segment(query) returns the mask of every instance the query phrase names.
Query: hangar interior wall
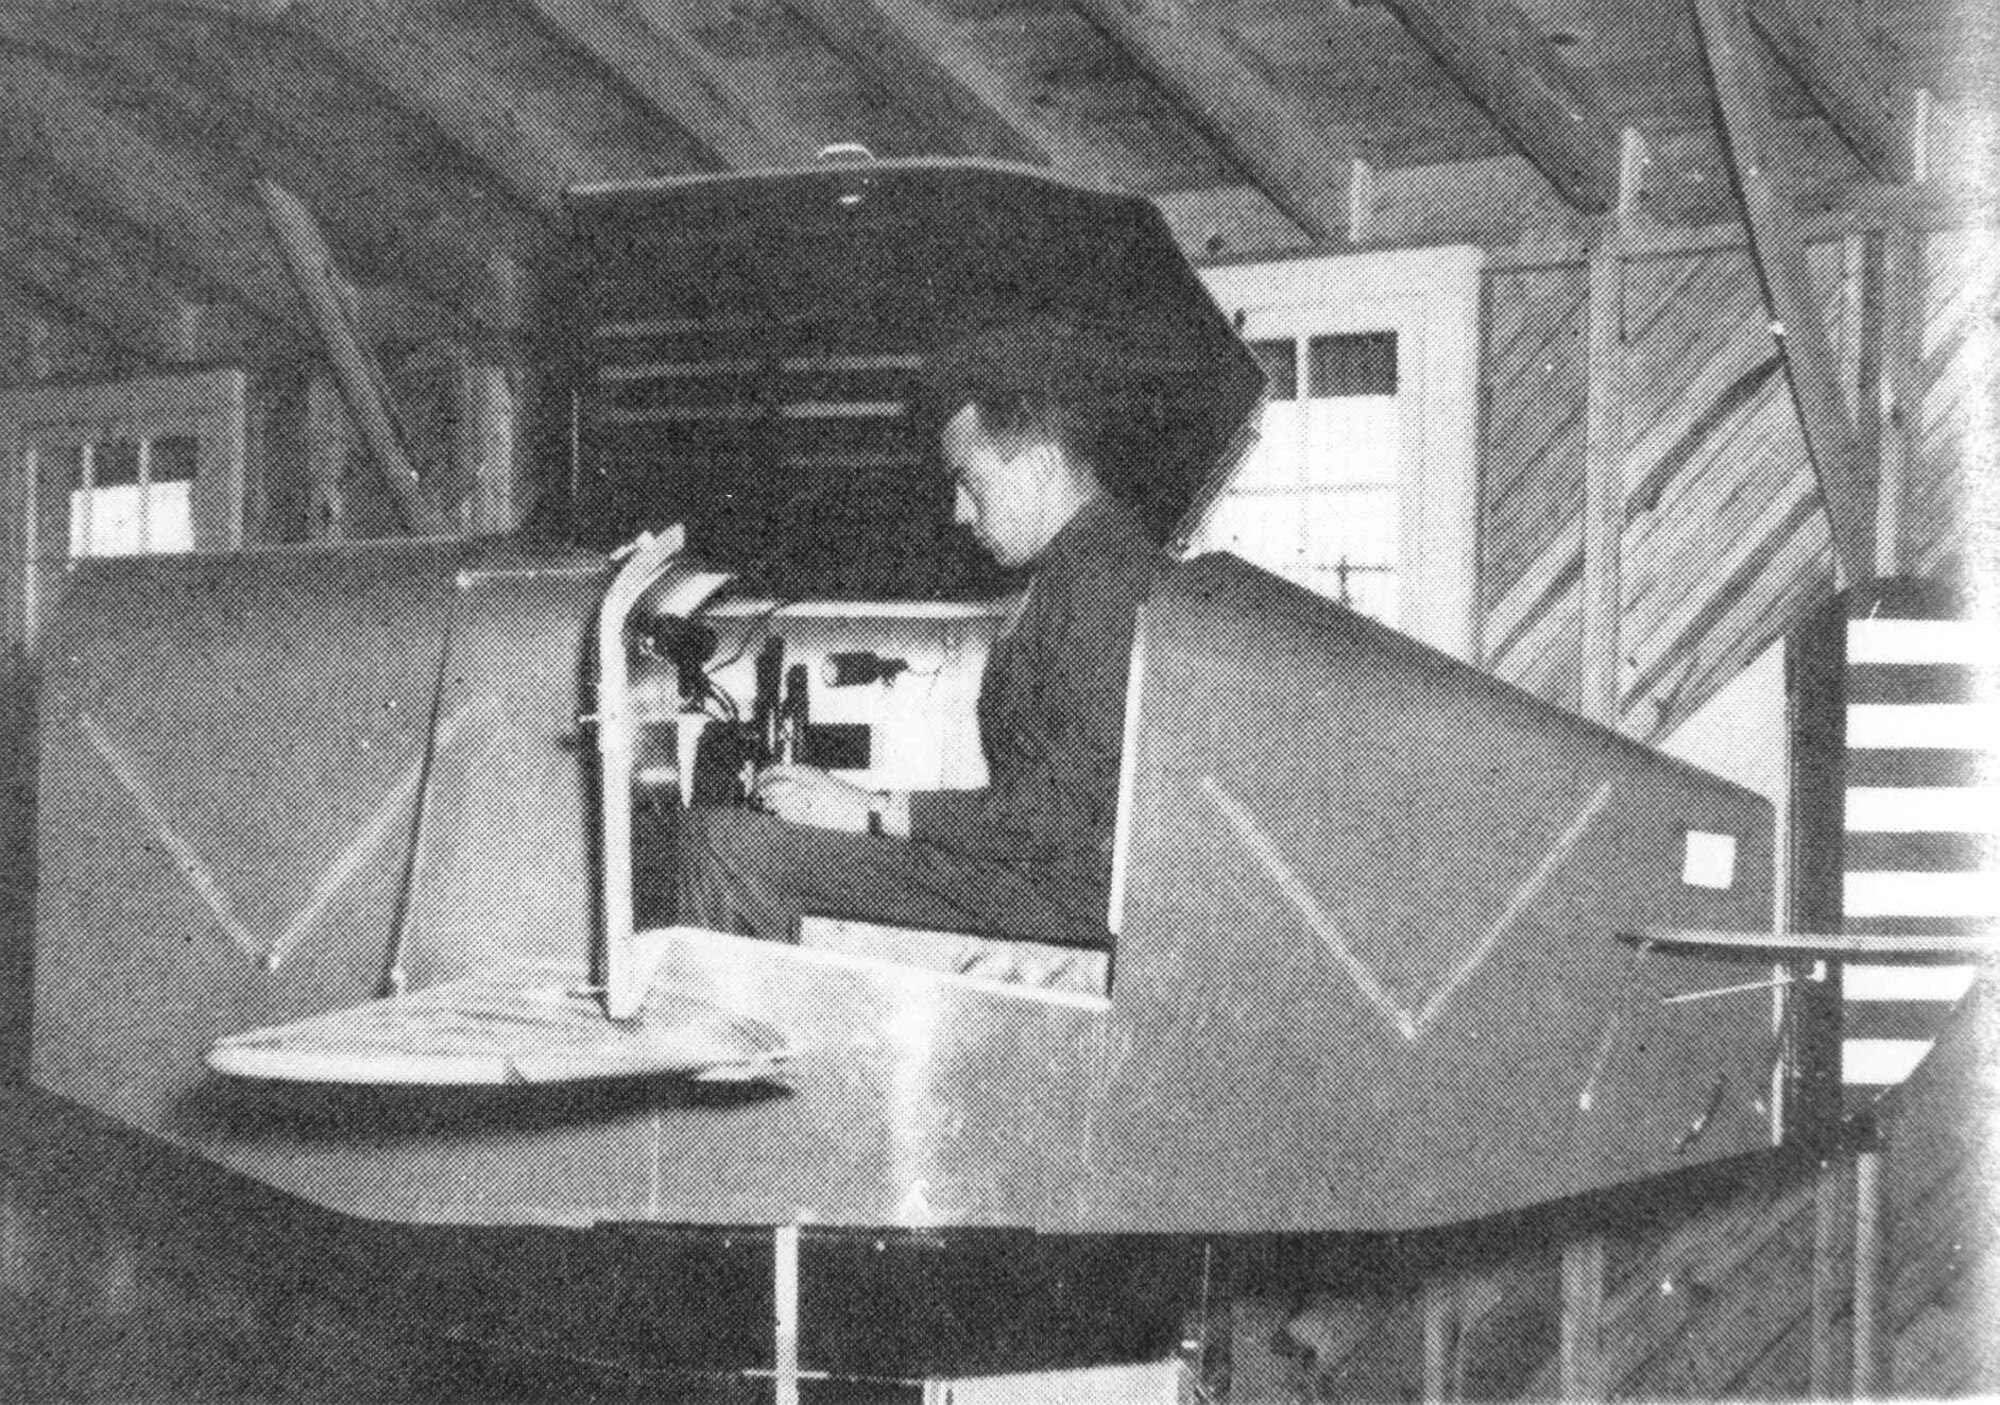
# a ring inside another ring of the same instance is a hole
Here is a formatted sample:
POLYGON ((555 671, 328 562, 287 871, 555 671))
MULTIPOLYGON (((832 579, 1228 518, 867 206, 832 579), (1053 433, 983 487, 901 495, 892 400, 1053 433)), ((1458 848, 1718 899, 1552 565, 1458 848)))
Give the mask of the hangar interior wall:
MULTIPOLYGON (((1835 587, 1827 530, 1746 250, 1738 246, 1634 257, 1628 268, 1622 324, 1629 357, 1624 411, 1626 514, 1623 536, 1620 729, 1650 742, 1671 733, 1835 587)), ((1579 706, 1589 271, 1581 262, 1497 262, 1487 274, 1481 463, 1481 592, 1485 664, 1501 677, 1571 707, 1579 706)), ((1903 504, 1903 553, 1910 574, 1933 574, 1961 565, 1966 550, 1964 492, 1996 454, 1989 385, 1997 330, 1988 312, 2000 290, 2000 241, 1992 230, 1934 232, 1919 240, 1922 307, 1917 375, 1920 408, 1903 504)), ((1863 320, 1871 316, 1855 284, 1853 238, 1811 246, 1812 271, 1844 369, 1850 407, 1870 364, 1863 320)))

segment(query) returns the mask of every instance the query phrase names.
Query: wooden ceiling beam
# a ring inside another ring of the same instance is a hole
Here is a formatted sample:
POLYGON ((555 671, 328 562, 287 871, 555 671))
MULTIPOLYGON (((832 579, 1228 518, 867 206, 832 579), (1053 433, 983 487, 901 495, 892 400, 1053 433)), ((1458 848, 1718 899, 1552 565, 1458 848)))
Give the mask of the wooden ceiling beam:
POLYGON ((62 211, 42 208, 31 223, 10 212, 0 216, 0 266, 10 278, 33 289, 105 333, 111 340, 152 364, 169 365, 242 360, 257 338, 253 325, 225 305, 197 302, 135 268, 92 229, 62 211))
MULTIPOLYGON (((276 18, 284 12, 292 0, 171 0, 173 8, 228 17, 268 20, 276 18)), ((159 0, 9 0, 13 5, 50 11, 85 11, 98 12, 110 10, 146 13, 159 9, 159 0)))
POLYGON ((555 123, 523 119, 521 101, 458 42, 442 18, 434 19, 402 0, 290 0, 281 8, 285 23, 319 40, 381 86, 407 111, 431 123, 464 152, 478 160, 529 205, 553 209, 567 186, 612 178, 621 174, 576 136, 555 123))
POLYGON ((823 142, 783 121, 784 103, 741 91, 734 77, 712 61, 693 30, 685 5, 626 0, 533 0, 542 19, 623 81, 628 87, 712 154, 716 165, 739 170, 801 164, 810 159, 823 142))
POLYGON ((1617 192, 1619 131, 1604 107, 1572 74, 1547 39, 1515 4, 1488 0, 1383 0, 1418 44, 1428 51, 1571 205, 1594 214, 1611 208, 1617 192))
POLYGON ((1241 54, 1213 25, 1191 14, 1179 0, 1077 0, 1077 7, 1186 115, 1266 197, 1314 240, 1332 239, 1344 230, 1348 216, 1347 183, 1359 144, 1354 134, 1311 123, 1287 96, 1245 62, 1241 54))
MULTIPOLYGON (((498 330, 503 326, 492 263, 499 251, 526 248, 525 214, 506 224, 489 217, 482 229, 446 215, 447 201, 381 161, 380 153, 358 149, 333 135, 338 129, 324 122, 307 133, 295 130, 282 105, 313 84, 285 61, 286 44, 239 44, 220 54, 216 24, 186 17, 148 24, 142 14, 60 28, 19 10, 0 19, 0 42, 26 53, 55 51, 61 58, 50 63, 88 102, 144 105, 142 136, 186 153, 189 175, 219 189, 242 189, 261 171, 281 171, 318 207, 329 212, 332 225, 376 268, 395 268, 412 286, 473 322, 498 330)), ((483 213, 501 200, 474 205, 483 213)))
POLYGON ((1868 171, 1878 179, 1904 181, 1913 176, 1919 103, 1915 85, 1901 79, 1889 39, 1879 22, 1849 0, 1756 0, 1749 6, 1749 20, 1784 70, 1805 90, 1868 171))
MULTIPOLYGON (((184 23, 155 25, 155 38, 198 74, 205 114, 251 134, 250 161, 259 170, 281 172, 316 206, 332 227, 373 247, 384 266, 402 269, 410 282, 486 328, 507 329, 510 313, 504 288, 496 286, 496 260, 519 257, 534 247, 540 235, 534 216, 493 183, 477 179, 471 166, 445 175, 416 163, 395 127, 402 114, 379 102, 359 116, 324 111, 325 77, 303 72, 302 46, 240 42, 217 54, 208 31, 192 34, 184 23), (342 118, 362 124, 358 140, 331 124, 342 118)), ((346 79, 352 89, 367 92, 357 80, 346 79)))
POLYGON ((124 375, 151 364, 145 355, 122 344, 72 306, 52 298, 38 286, 11 282, 0 274, 0 386, 28 385, 55 377, 103 379, 124 375))
POLYGON ((1868 580, 1872 575, 1875 485, 1864 447, 1841 391, 1837 364, 1823 320, 1822 301, 1814 291, 1799 215, 1773 182, 1769 165, 1776 132, 1768 94, 1757 66, 1745 0, 1692 0, 1704 70, 1709 82, 1732 181, 1749 237, 1749 248, 1781 362, 1829 524, 1836 556, 1848 583, 1868 580))
POLYGON ((1074 182, 1105 189, 1132 189, 1140 174, 1070 116, 1017 90, 930 0, 802 0, 817 27, 872 79, 918 102, 926 96, 974 119, 979 108, 1003 126, 1018 150, 1012 159, 1047 165, 1074 182), (844 42, 833 31, 844 28, 854 36, 844 42))
POLYGON ((970 45, 955 37, 949 19, 924 0, 789 0, 790 4, 866 82, 894 96, 902 106, 929 118, 943 139, 939 154, 963 154, 1044 166, 1059 165, 1058 155, 1065 155, 1092 172, 1101 164, 1093 152, 1074 153, 1059 132, 1051 145, 1037 129, 1051 124, 1030 121, 1005 93, 1004 87, 970 45))
MULTIPOLYGON (((58 170, 64 184, 125 223, 145 232, 157 246, 260 315, 298 331, 304 328, 303 313, 257 213, 243 201, 188 176, 175 156, 89 103, 46 66, 18 54, 0 51, 0 140, 24 162, 58 170)), ((424 340, 452 328, 442 311, 398 289, 377 287, 362 294, 366 319, 374 335, 400 340, 424 340)))

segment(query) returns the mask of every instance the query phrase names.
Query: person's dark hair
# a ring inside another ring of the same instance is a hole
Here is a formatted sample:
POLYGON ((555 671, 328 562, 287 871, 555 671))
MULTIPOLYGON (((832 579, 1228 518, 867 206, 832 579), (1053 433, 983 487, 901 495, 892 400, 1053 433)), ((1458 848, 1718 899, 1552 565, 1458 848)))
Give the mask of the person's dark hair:
POLYGON ((1100 425, 1096 416, 1078 406, 1044 395, 1022 392, 984 393, 970 400, 982 431, 1009 457, 1036 443, 1052 443, 1061 447, 1072 464, 1095 471, 1100 425))

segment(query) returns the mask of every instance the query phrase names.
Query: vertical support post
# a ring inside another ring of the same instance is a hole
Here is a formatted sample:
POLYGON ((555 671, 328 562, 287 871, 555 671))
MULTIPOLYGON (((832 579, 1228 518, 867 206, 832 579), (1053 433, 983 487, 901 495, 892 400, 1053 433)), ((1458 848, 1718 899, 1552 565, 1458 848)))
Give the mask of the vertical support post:
POLYGON ((1905 494, 1919 426, 1921 390, 1920 359, 1923 288, 1922 235, 1906 224, 1887 230, 1882 239, 1880 278, 1881 316, 1881 406, 1876 444, 1877 490, 1875 538, 1875 573, 1880 579, 1900 575, 1905 570, 1903 519, 1905 494))
POLYGON ((348 524, 347 477, 352 440, 346 410, 338 386, 325 375, 314 375, 307 385, 303 434, 308 483, 306 536, 315 541, 337 542, 345 539, 348 524))
POLYGON ((107 1223, 105 1230, 101 1282, 103 1311, 107 1317, 115 1319, 129 1317, 138 1311, 140 1304, 141 1251, 137 1233, 130 1221, 120 1218, 107 1223))
POLYGON ((1883 1390, 1883 1331, 1882 1272, 1885 1254, 1887 1201, 1884 1158, 1881 1146, 1871 1138, 1855 1154, 1854 1320, 1852 1394, 1857 1400, 1876 1399, 1883 1390))
POLYGON ((1910 137, 1912 142, 1911 179, 1919 183, 1929 178, 1931 161, 1931 153, 1937 122, 1937 101, 1932 89, 1919 87, 1911 95, 1910 137))
POLYGON ((56 358, 56 339, 54 326, 48 318, 35 314, 26 314, 20 320, 22 343, 22 369, 27 380, 37 382, 49 379, 54 374, 56 358))
POLYGON ((1842 1352, 1845 1334, 1840 1327, 1841 1309, 1851 1286, 1851 1276, 1846 1269, 1847 1232, 1852 1219, 1848 1199, 1850 1157, 1838 1149, 1819 1160, 1815 1175, 1813 1214, 1813 1244, 1808 1317, 1808 1397, 1823 1400, 1837 1398, 1851 1369, 1842 1352))
POLYGON ((31 1227, 28 1207, 18 1179, 10 1175, 0 1176, 0 1297, 27 1296, 34 1287, 30 1250, 31 1227))
POLYGON ((1837 358, 1840 384, 1863 441, 1871 440, 1875 430, 1875 413, 1879 403, 1881 291, 1881 254, 1879 238, 1870 231, 1845 235, 1841 242, 1842 264, 1837 358))
MULTIPOLYGON (((1785 644, 1788 751, 1786 898, 1782 913, 1790 931, 1838 932, 1842 919, 1842 843, 1845 801, 1845 706, 1846 630, 1849 596, 1844 593, 1823 604, 1792 629, 1785 644)), ((1779 1113, 1782 1140, 1830 1155, 1838 1137, 1842 1114, 1842 966, 1838 961, 1799 961, 1790 965, 1791 982, 1783 988, 1783 1071, 1779 1113)))
POLYGON ((799 1405, 800 1384, 799 1325, 799 1273, 800 1227, 796 1224, 778 1225, 774 1230, 774 1336, 773 1391, 774 1405, 799 1405))
POLYGON ((518 427, 516 396, 507 366, 472 359, 457 369, 458 413, 454 449, 461 480, 470 486, 460 525, 472 532, 501 532, 513 527, 516 490, 518 427))
POLYGON ((1581 624, 1582 712, 1593 720, 1616 728, 1622 712, 1622 541, 1626 512, 1624 401, 1627 395, 1628 350, 1624 333, 1624 288, 1628 253, 1632 243, 1647 152, 1643 137, 1628 128, 1622 136, 1618 198, 1615 216, 1591 256, 1589 276, 1581 624))
MULTIPOLYGON (((1628 253, 1635 235, 1647 148, 1639 133, 1628 128, 1621 137, 1618 191, 1614 216, 1590 260, 1587 338, 1587 381, 1581 647, 1583 715, 1615 729, 1622 715, 1622 539, 1626 516, 1624 401, 1628 392, 1628 353, 1624 330, 1624 298, 1628 253)), ((1602 1232, 1587 1226, 1564 1241, 1561 1262, 1560 1390, 1566 1400, 1598 1400, 1606 1391, 1603 1340, 1605 1248, 1602 1232)))
POLYGON ((1433 1273, 1424 1279, 1420 1292, 1422 1327, 1422 1394, 1425 1401, 1451 1401, 1460 1398, 1459 1356, 1462 1297, 1458 1278, 1447 1273, 1433 1273))
POLYGON ((1616 728, 1621 712, 1622 535, 1625 523, 1625 493, 1623 410, 1627 360, 1622 323, 1625 258, 1620 241, 1614 237, 1601 243, 1590 259, 1589 270, 1581 618, 1581 711, 1590 718, 1616 728))
POLYGON ((1605 1398, 1607 1389, 1604 1347, 1605 1248, 1602 1234, 1594 1231, 1572 1235, 1563 1246, 1561 1262, 1561 1302, 1558 1353, 1560 1397, 1569 1401, 1597 1401, 1605 1398))
POLYGON ((1372 165, 1357 155, 1352 159, 1347 194, 1347 235, 1349 244, 1361 244, 1371 237, 1373 230, 1376 195, 1375 171, 1372 165))
POLYGON ((162 354, 170 363, 189 363, 200 359, 204 313, 200 305, 175 299, 162 310, 159 341, 162 354))

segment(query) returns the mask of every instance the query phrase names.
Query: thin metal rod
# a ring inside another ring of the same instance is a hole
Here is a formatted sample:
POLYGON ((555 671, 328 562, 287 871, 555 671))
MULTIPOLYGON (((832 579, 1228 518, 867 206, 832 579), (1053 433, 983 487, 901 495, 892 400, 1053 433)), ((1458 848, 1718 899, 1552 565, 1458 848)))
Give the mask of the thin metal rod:
POLYGON ((801 1379, 798 1331, 800 1227, 794 1223, 774 1228, 774 1354, 773 1393, 774 1405, 799 1405, 801 1379))

